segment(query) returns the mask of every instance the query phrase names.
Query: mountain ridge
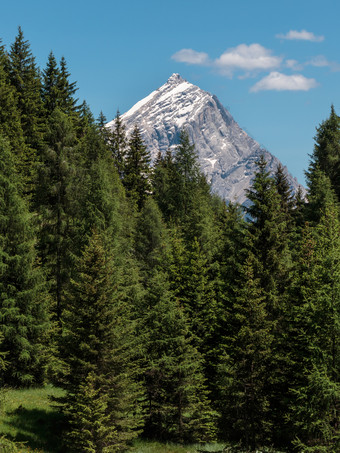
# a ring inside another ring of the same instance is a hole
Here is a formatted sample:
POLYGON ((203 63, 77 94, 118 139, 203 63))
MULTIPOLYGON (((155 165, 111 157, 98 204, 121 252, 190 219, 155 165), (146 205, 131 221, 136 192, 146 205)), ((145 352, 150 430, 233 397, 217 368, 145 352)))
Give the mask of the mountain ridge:
MULTIPOLYGON (((124 122, 128 136, 136 124, 139 128, 144 142, 150 152, 153 162, 159 151, 164 154, 169 148, 174 149, 178 143, 181 129, 186 129, 197 151, 201 168, 211 185, 212 191, 228 200, 238 202, 242 204, 246 202, 246 194, 245 190, 249 188, 256 169, 255 161, 263 154, 268 164, 268 170, 273 174, 280 162, 276 157, 267 150, 263 148, 240 127, 216 96, 183 79, 180 75, 175 73, 170 77, 166 83, 138 102, 120 117, 124 122)), ((287 168, 283 166, 293 192, 297 191, 299 187, 303 188, 293 176, 288 172, 287 168)), ((114 120, 106 124, 109 129, 114 126, 114 120)))

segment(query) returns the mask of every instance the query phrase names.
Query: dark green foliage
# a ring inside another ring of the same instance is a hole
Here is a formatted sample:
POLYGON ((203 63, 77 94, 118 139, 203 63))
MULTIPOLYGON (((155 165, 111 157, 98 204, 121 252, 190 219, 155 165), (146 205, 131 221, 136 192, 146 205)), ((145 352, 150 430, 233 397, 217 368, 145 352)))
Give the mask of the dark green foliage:
POLYGON ((151 191, 150 174, 151 171, 150 166, 151 157, 144 144, 139 130, 136 125, 128 142, 128 147, 125 160, 123 183, 128 195, 140 210, 146 198, 151 191))
POLYGON ((207 396, 202 367, 202 357, 193 344, 186 315, 169 289, 165 274, 155 271, 148 283, 149 289, 146 299, 147 304, 143 320, 145 352, 147 359, 144 375, 146 391, 146 406, 145 435, 162 440, 175 440, 180 442, 199 441, 207 441, 214 437, 215 431, 214 423, 216 416, 211 409, 207 396))
MULTIPOLYGON (((132 155, 129 159, 129 164, 125 162, 127 158, 128 147, 128 143, 125 131, 125 127, 122 121, 119 111, 117 111, 113 128, 111 132, 107 137, 113 160, 116 167, 119 175, 121 179, 125 179, 125 165, 129 165, 131 167, 132 162, 131 161, 132 155)), ((135 146, 141 146, 141 144, 138 145, 138 141, 136 136, 135 146)), ((146 164, 149 165, 149 158, 147 158, 146 164)), ((134 171, 128 167, 128 172, 134 171)), ((138 152, 137 148, 134 152, 138 152)), ((140 171, 144 171, 142 167, 140 171)), ((130 153, 133 152, 130 148, 130 153)), ((143 149, 140 150, 143 152, 143 149)))
POLYGON ((333 105, 332 104, 329 118, 323 122, 321 124, 317 129, 317 133, 315 137, 315 145, 308 171, 306 174, 309 182, 313 179, 313 175, 316 170, 319 169, 325 173, 329 178, 333 189, 339 201, 340 199, 340 124, 340 118, 336 113, 333 105))
POLYGON ((311 222, 315 225, 319 222, 325 210, 327 204, 331 201, 336 202, 336 196, 332 188, 330 178, 317 166, 310 175, 308 182, 308 186, 309 190, 308 195, 308 203, 305 207, 305 213, 307 220, 311 222))
POLYGON ((182 131, 180 137, 180 142, 176 150, 174 158, 174 164, 176 171, 174 183, 176 187, 175 202, 176 216, 184 221, 185 221, 192 207, 201 175, 197 158, 197 153, 193 144, 190 144, 189 137, 186 131, 182 131))
POLYGON ((0 147, 0 271, 1 275, 0 284, 0 311, 2 343, 1 351, 6 354, 7 365, 5 370, 1 372, 1 382, 10 385, 28 385, 40 382, 44 379, 44 358, 46 350, 44 342, 48 336, 49 327, 48 300, 45 281, 38 266, 35 248, 35 234, 32 218, 25 203, 20 195, 18 176, 15 171, 15 162, 7 142, 1 138, 0 147))
POLYGON ((7 54, 5 52, 4 47, 0 45, 0 131, 3 136, 7 138, 13 150, 18 157, 18 161, 23 161, 24 157, 23 154, 25 147, 23 133, 21 125, 20 114, 17 107, 17 94, 15 88, 10 83, 8 72, 9 59, 7 54))
POLYGON ((286 224, 288 229, 291 230, 292 226, 292 218, 294 206, 294 200, 291 189, 288 182, 287 176, 281 164, 279 164, 275 173, 275 185, 278 193, 280 197, 280 206, 285 218, 286 224))
POLYGON ((51 51, 48 57, 48 61, 46 67, 43 72, 42 97, 44 103, 44 107, 48 114, 51 114, 58 106, 58 101, 61 94, 60 91, 60 86, 59 82, 60 78, 60 72, 54 55, 52 51, 51 51))
POLYGON ((50 115, 46 137, 47 146, 44 151, 39 171, 39 179, 35 196, 35 204, 40 220, 40 232, 39 251, 51 285, 51 293, 56 304, 56 312, 57 318, 60 322, 62 311, 62 300, 64 296, 64 289, 69 279, 71 269, 73 265, 72 250, 72 233, 76 219, 71 220, 75 213, 72 198, 76 194, 72 185, 77 169, 75 149, 76 139, 70 122, 67 116, 57 109, 50 115))
POLYGON ((252 204, 247 208, 247 212, 250 217, 249 225, 248 229, 249 233, 251 247, 256 258, 254 265, 255 275, 261 277, 261 284, 273 306, 272 310, 277 303, 276 298, 280 289, 285 283, 286 271, 285 266, 287 258, 286 256, 288 238, 287 237, 286 220, 280 204, 280 197, 276 189, 274 181, 270 176, 267 170, 267 163, 262 155, 257 163, 258 169, 251 188, 247 192, 247 196, 252 204))
POLYGON ((42 145, 44 126, 44 119, 42 115, 43 106, 41 96, 41 82, 39 72, 36 66, 35 59, 32 54, 29 43, 24 37, 21 29, 19 26, 17 35, 9 53, 8 71, 11 84, 15 88, 17 96, 17 106, 20 113, 21 124, 27 146, 27 165, 32 165, 32 160, 35 156, 36 151, 40 149, 42 145))
POLYGON ((65 318, 65 333, 63 341, 64 359, 68 368, 63 385, 68 394, 63 403, 64 410, 70 418, 72 439, 77 436, 76 444, 73 439, 70 446, 72 451, 82 451, 83 445, 87 448, 94 444, 94 451, 103 451, 104 446, 110 451, 121 451, 131 439, 137 435, 141 422, 141 414, 137 404, 141 394, 140 387, 133 381, 138 369, 136 360, 136 341, 134 337, 134 324, 131 319, 129 306, 124 300, 119 289, 120 282, 111 258, 105 253, 101 236, 94 232, 77 266, 75 279, 71 285, 65 318), (98 417, 92 430, 84 429, 85 419, 93 418, 98 417), (90 405, 85 408, 80 400, 80 395, 84 391, 90 405))
POLYGON ((160 268, 165 270, 169 268, 170 260, 170 239, 168 231, 167 231, 159 209, 154 200, 151 197, 146 199, 144 206, 138 218, 136 229, 136 245, 135 245, 137 257, 142 264, 142 269, 146 274, 146 278, 151 274, 155 268, 160 268))
POLYGON ((222 401, 218 401, 224 416, 222 429, 226 433, 234 437, 245 447, 254 452, 258 446, 268 444, 272 427, 269 396, 266 390, 270 378, 269 367, 271 360, 273 336, 272 325, 267 313, 264 293, 259 279, 255 277, 253 268, 254 264, 254 256, 250 253, 243 266, 232 314, 230 319, 235 327, 235 333, 229 340, 224 360, 221 364, 220 371, 222 401))
POLYGON ((18 35, 15 40, 8 55, 4 53, 4 49, 0 49, 0 100, 1 106, 0 127, 9 140, 13 150, 17 157, 17 167, 22 177, 24 193, 31 194, 35 180, 37 160, 37 149, 41 146, 43 125, 41 116, 40 79, 28 42, 24 40, 22 31, 19 26, 18 35))
POLYGON ((292 425, 291 432, 295 434, 294 442, 306 451, 335 451, 340 441, 338 421, 339 417, 339 380, 340 358, 339 346, 340 328, 340 246, 338 212, 334 203, 330 199, 319 224, 314 230, 307 226, 300 244, 300 252, 295 268, 291 299, 296 303, 290 306, 288 332, 289 336, 291 373, 290 378, 290 401, 289 420, 292 425))
POLYGON ((75 94, 78 89, 76 86, 76 82, 70 82, 69 80, 70 74, 67 67, 66 61, 63 56, 60 61, 59 77, 57 83, 59 92, 59 96, 58 107, 60 109, 65 113, 71 115, 75 113, 77 109, 77 99, 73 98, 75 94))
POLYGON ((107 410, 107 397, 99 388, 97 376, 92 371, 86 378, 83 383, 80 384, 78 392, 74 396, 74 402, 70 411, 65 413, 70 417, 70 429, 66 439, 71 452, 77 452, 99 453, 111 451, 120 451, 114 447, 115 441, 116 430, 110 426, 110 416, 107 410))

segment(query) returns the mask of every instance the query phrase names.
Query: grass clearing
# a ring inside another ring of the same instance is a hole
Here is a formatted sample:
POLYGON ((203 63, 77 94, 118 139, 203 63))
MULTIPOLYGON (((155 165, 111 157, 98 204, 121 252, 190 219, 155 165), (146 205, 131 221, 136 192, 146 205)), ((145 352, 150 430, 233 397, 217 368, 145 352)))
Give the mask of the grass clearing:
POLYGON ((13 441, 23 443, 23 447, 18 450, 23 453, 33 452, 38 453, 61 453, 59 434, 63 419, 61 414, 54 408, 49 396, 59 397, 63 394, 62 390, 49 385, 41 388, 22 389, 18 390, 12 389, 7 389, 2 392, 1 397, 0 426, 0 436, 4 435, 9 439, 13 441))
POLYGON ((134 445, 129 451, 129 453, 184 453, 211 452, 209 453, 217 452, 221 452, 225 448, 226 444, 218 443, 214 443, 203 445, 199 444, 189 445, 184 445, 184 446, 171 443, 160 443, 158 442, 137 440, 134 445))

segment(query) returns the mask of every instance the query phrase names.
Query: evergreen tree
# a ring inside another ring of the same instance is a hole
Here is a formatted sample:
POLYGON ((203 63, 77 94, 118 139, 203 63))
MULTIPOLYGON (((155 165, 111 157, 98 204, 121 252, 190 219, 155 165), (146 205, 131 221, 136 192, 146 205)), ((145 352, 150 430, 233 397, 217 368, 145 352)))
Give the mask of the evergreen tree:
POLYGON ((9 53, 7 69, 10 83, 14 88, 16 93, 15 102, 19 113, 22 132, 25 143, 19 150, 15 148, 18 155, 18 167, 23 177, 25 192, 31 195, 35 183, 37 167, 37 153, 41 149, 42 145, 44 126, 44 120, 42 116, 42 102, 40 93, 41 85, 40 77, 28 41, 24 39, 23 32, 19 26, 17 35, 9 53))
POLYGON ((147 360, 145 367, 146 409, 145 436, 162 440, 170 440, 180 442, 205 441, 211 440, 215 433, 215 415, 210 406, 204 381, 202 357, 193 344, 186 315, 170 291, 165 273, 155 270, 149 281, 149 288, 146 298, 147 305, 143 321, 144 329, 144 337, 143 341, 147 360))
POLYGON ((225 433, 231 434, 245 447, 253 451, 268 444, 271 438, 270 434, 272 426, 270 418, 270 401, 267 393, 268 381, 271 377, 269 373, 272 351, 271 347, 273 340, 272 324, 268 316, 264 294, 259 279, 255 277, 253 268, 254 264, 254 257, 250 251, 241 271, 241 279, 233 308, 233 322, 236 327, 234 336, 229 340, 225 358, 221 365, 221 383, 223 400, 218 403, 221 407, 223 424, 222 429, 225 433))
POLYGON ((274 176, 276 189, 280 197, 280 202, 281 210, 284 214, 287 226, 287 227, 291 227, 292 216, 293 212, 294 204, 292 192, 288 182, 287 176, 285 173, 284 169, 280 163, 277 168, 274 176))
POLYGON ((280 199, 275 187, 274 180, 270 176, 267 170, 267 162, 262 154, 260 158, 256 163, 258 167, 252 186, 247 192, 247 196, 251 204, 246 210, 250 218, 248 230, 251 241, 251 245, 256 261, 254 265, 255 275, 261 277, 261 284, 267 294, 268 301, 271 300, 272 305, 271 309, 275 308, 276 300, 279 290, 285 286, 286 268, 285 263, 287 251, 287 244, 286 223, 280 207, 280 199))
POLYGON ((76 82, 69 82, 70 74, 68 70, 66 61, 63 56, 60 61, 59 74, 58 80, 57 82, 59 94, 58 106, 60 110, 69 115, 71 115, 75 113, 77 109, 77 99, 73 98, 75 94, 78 89, 76 86, 76 82))
POLYGON ((170 239, 169 234, 163 221, 161 213, 154 199, 150 197, 151 198, 147 198, 138 218, 136 227, 135 246, 137 258, 141 264, 141 268, 146 279, 146 284, 148 278, 153 272, 156 267, 166 271, 169 269, 170 259, 170 239))
POLYGON ((308 201, 304 209, 306 220, 310 221, 313 225, 317 225, 323 215, 327 205, 330 202, 335 202, 336 196, 332 188, 330 178, 317 166, 310 175, 308 182, 308 193, 307 197, 308 201))
POLYGON ((61 88, 60 79, 61 81, 60 72, 55 57, 52 51, 51 51, 48 57, 46 67, 43 71, 42 98, 44 103, 44 107, 48 116, 59 106, 59 102, 62 95, 61 92, 61 88))
POLYGON ((185 221, 190 212, 195 199, 196 194, 201 175, 197 158, 197 153, 193 144, 190 144, 189 136, 187 132, 183 130, 180 136, 180 142, 176 150, 174 158, 174 164, 176 171, 173 189, 175 197, 175 210, 174 215, 183 221, 185 221))
POLYGON ((340 330, 340 266, 340 251, 338 210, 334 202, 330 199, 318 226, 312 230, 307 224, 302 238, 297 262, 294 271, 291 299, 294 303, 290 306, 287 332, 288 338, 290 366, 290 394, 288 420, 293 443, 304 451, 336 451, 340 446, 339 415, 339 381, 340 359, 339 342, 340 330))
POLYGON ((136 359, 137 344, 134 335, 134 324, 131 319, 129 307, 121 296, 120 285, 112 260, 104 250, 102 236, 94 232, 77 265, 77 275, 70 288, 68 308, 65 314, 65 333, 63 343, 67 371, 62 384, 66 391, 66 396, 63 400, 63 409, 70 419, 71 451, 83 451, 84 446, 91 451, 120 451, 126 448, 126 444, 137 435, 141 422, 141 414, 138 404, 141 391, 135 380, 138 369, 136 359), (86 409, 80 401, 80 395, 83 390, 90 404, 86 409), (87 422, 92 419, 96 422, 91 428, 87 422))
POLYGON ((289 247, 289 238, 287 233, 286 220, 280 204, 280 197, 275 186, 275 181, 269 174, 267 170, 267 163, 262 155, 257 163, 258 167, 252 186, 248 193, 248 198, 252 203, 247 210, 251 217, 249 223, 248 230, 249 244, 248 248, 254 256, 253 267, 255 278, 259 279, 264 298, 267 320, 271 323, 270 332, 274 339, 271 345, 270 363, 267 372, 272 377, 267 382, 267 386, 265 390, 270 406, 270 418, 273 426, 272 433, 274 442, 279 442, 282 437, 282 422, 286 409, 286 398, 288 383, 285 377, 287 366, 287 358, 285 348, 286 339, 284 332, 287 292, 290 282, 291 257, 289 247))
POLYGON ((18 158, 17 163, 18 166, 24 162, 24 157, 25 145, 19 112, 17 106, 18 103, 16 90, 10 83, 8 72, 9 59, 2 45, 0 45, 0 131, 3 136, 7 138, 13 151, 18 158))
MULTIPOLYGON (((113 159, 119 175, 122 180, 125 176, 125 167, 127 156, 128 148, 128 144, 125 130, 125 126, 122 121, 119 110, 117 111, 113 128, 108 138, 108 142, 111 150, 113 159)), ((136 137, 135 146, 141 146, 141 143, 138 144, 137 135, 136 137)), ((146 164, 149 165, 149 157, 147 157, 146 164)), ((140 150, 143 152, 146 150, 140 150)), ((131 166, 131 160, 130 163, 131 166)))
POLYGON ((317 129, 317 133, 314 138, 315 142, 314 149, 308 171, 306 173, 308 180, 312 179, 314 173, 318 168, 326 174, 329 178, 333 189, 339 200, 340 200, 340 124, 340 118, 336 113, 333 105, 332 104, 330 115, 328 119, 321 123, 317 129))
POLYGON ((19 26, 17 35, 9 53, 9 59, 8 70, 10 82, 15 89, 17 94, 17 106, 20 113, 21 124, 28 149, 28 153, 26 159, 32 167, 35 150, 40 150, 42 145, 44 126, 44 120, 42 116, 41 82, 38 68, 36 66, 35 59, 32 54, 29 43, 24 37, 21 27, 19 26))
POLYGON ((15 161, 5 140, 1 137, 0 146, 0 270, 1 275, 0 284, 0 316, 1 322, 0 329, 3 340, 1 346, 1 352, 6 354, 7 365, 5 370, 1 372, 2 383, 14 386, 30 385, 36 383, 41 383, 44 378, 44 370, 46 354, 46 345, 43 340, 48 337, 49 326, 48 300, 45 281, 37 263, 35 247, 35 234, 32 218, 24 201, 20 195, 18 176, 15 170, 15 161))
POLYGON ((105 395, 98 386, 98 378, 93 372, 89 373, 84 382, 80 384, 78 392, 74 396, 74 403, 69 413, 70 421, 70 429, 67 438, 67 443, 69 444, 71 451, 94 453, 101 453, 111 451, 117 451, 114 446, 115 440, 116 430, 110 426, 110 417, 107 411, 107 399, 105 395))
POLYGON ((69 280, 74 261, 72 252, 74 251, 72 234, 77 226, 77 220, 74 204, 77 200, 73 198, 76 193, 73 183, 76 178, 76 160, 75 147, 76 141, 72 126, 67 116, 57 109, 50 115, 48 131, 46 135, 47 145, 42 157, 42 161, 39 170, 39 177, 35 197, 35 205, 39 214, 40 228, 39 252, 49 280, 51 293, 56 306, 56 317, 60 321, 63 308, 62 304, 66 284, 69 280))
POLYGON ((123 183, 126 189, 128 195, 136 204, 140 210, 147 196, 151 192, 150 175, 150 154, 143 143, 140 131, 136 125, 128 142, 128 148, 126 156, 125 163, 123 183))
POLYGON ((167 150, 164 156, 159 152, 155 161, 152 176, 152 185, 154 197, 162 213, 165 220, 169 223, 170 219, 173 218, 176 212, 176 206, 175 193, 173 189, 175 184, 175 169, 173 157, 171 151, 167 150))

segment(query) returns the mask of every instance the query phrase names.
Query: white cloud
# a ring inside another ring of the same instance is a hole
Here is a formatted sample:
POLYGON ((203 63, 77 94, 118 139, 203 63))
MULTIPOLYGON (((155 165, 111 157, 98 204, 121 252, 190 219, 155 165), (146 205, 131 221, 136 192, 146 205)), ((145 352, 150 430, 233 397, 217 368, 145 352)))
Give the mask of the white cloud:
POLYGON ((283 59, 273 55, 271 50, 265 48, 259 44, 255 44, 248 45, 242 44, 234 48, 227 49, 220 57, 214 60, 210 59, 207 53, 202 52, 198 52, 192 49, 183 49, 175 53, 171 58, 179 62, 204 66, 209 66, 217 69, 222 74, 231 77, 235 71, 246 71, 242 78, 250 77, 255 72, 274 69, 279 67, 283 59))
POLYGON ((182 49, 170 57, 176 61, 191 64, 204 65, 208 64, 209 60, 208 54, 207 54, 203 52, 198 52, 192 49, 182 49))
POLYGON ((303 65, 298 62, 297 60, 291 59, 287 59, 285 62, 285 66, 293 70, 298 71, 302 70, 303 69, 303 65))
POLYGON ((308 65, 318 67, 328 67, 333 71, 340 71, 340 64, 336 62, 328 61, 326 57, 322 55, 319 55, 315 57, 305 63, 305 65, 308 65))
POLYGON ((318 36, 314 35, 314 33, 304 30, 298 31, 294 30, 290 30, 288 33, 284 34, 277 34, 276 37, 280 39, 291 40, 302 40, 316 42, 320 42, 324 40, 324 36, 318 36))
POLYGON ((282 61, 282 57, 273 56, 271 50, 265 48, 259 44, 254 43, 250 45, 241 44, 234 48, 231 48, 225 51, 219 58, 215 60, 213 64, 225 75, 231 76, 235 70, 254 71, 273 69, 279 67, 282 61))
POLYGON ((288 75, 290 76, 277 72, 271 72, 270 74, 262 79, 253 86, 250 90, 252 92, 256 92, 265 90, 286 91, 284 90, 293 91, 307 91, 317 86, 318 84, 315 79, 309 79, 300 74, 288 75))

